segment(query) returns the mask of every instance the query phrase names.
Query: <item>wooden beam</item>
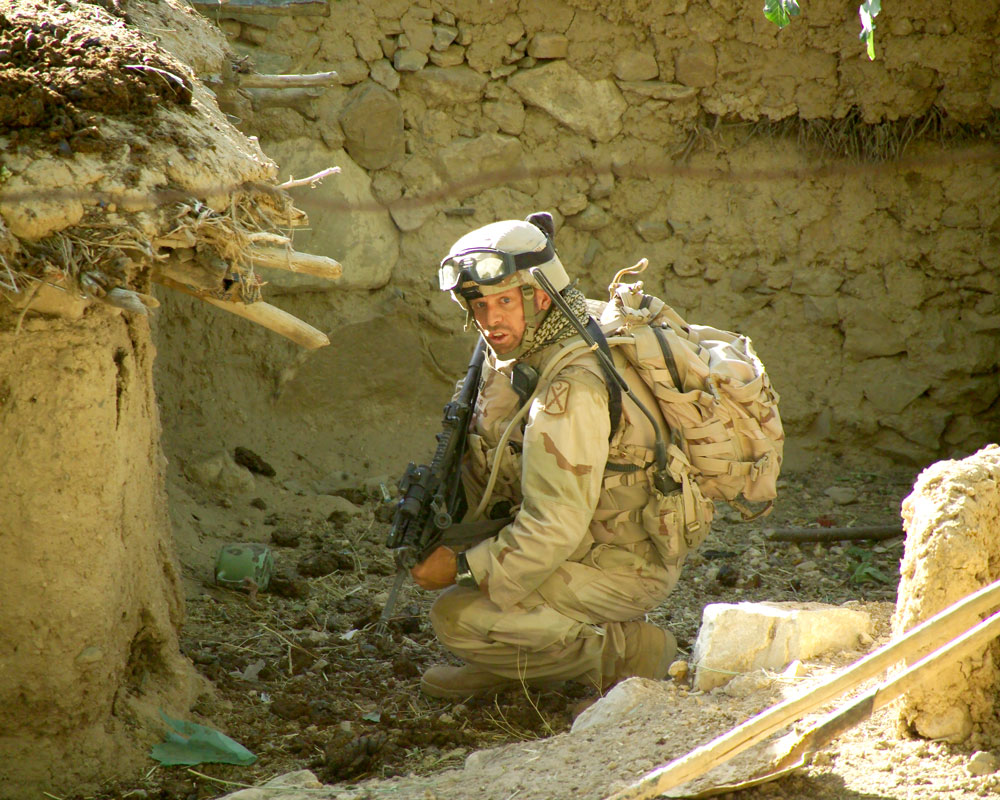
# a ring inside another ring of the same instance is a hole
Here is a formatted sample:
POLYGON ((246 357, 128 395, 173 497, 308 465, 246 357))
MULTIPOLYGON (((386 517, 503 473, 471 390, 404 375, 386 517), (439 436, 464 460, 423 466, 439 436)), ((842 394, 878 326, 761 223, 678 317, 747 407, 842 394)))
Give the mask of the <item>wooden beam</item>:
POLYGON ((298 252, 287 248, 270 246, 254 246, 247 252, 253 265, 281 269, 297 273, 307 274, 331 280, 338 280, 342 275, 342 265, 333 259, 322 256, 298 252))
POLYGON ((161 275, 153 279, 160 284, 185 294, 195 297, 223 310, 249 320, 285 337, 308 349, 316 349, 330 344, 329 338, 319 330, 288 313, 263 301, 251 304, 219 300, 210 296, 205 292, 192 289, 167 277, 161 275))
POLYGON ((726 733, 671 762, 648 773, 630 786, 610 796, 605 800, 650 800, 702 775, 715 767, 731 759, 751 746, 866 680, 873 678, 902 660, 910 661, 950 641, 954 630, 964 630, 979 622, 979 615, 996 608, 1000 600, 1000 581, 996 581, 953 604, 889 643, 805 693, 772 707, 726 733))
POLYGON ((235 77, 240 87, 245 88, 260 88, 277 89, 315 87, 325 87, 339 84, 338 73, 334 71, 320 73, 304 74, 280 74, 236 73, 235 77))
POLYGON ((766 538, 771 541, 806 542, 820 542, 862 540, 879 540, 905 535, 900 523, 888 525, 880 525, 845 527, 815 528, 782 528, 765 531, 766 538))
POLYGON ((154 263, 151 273, 152 279, 159 282, 163 278, 203 290, 218 291, 223 288, 223 280, 227 274, 227 270, 214 270, 207 268, 201 260, 196 258, 183 259, 173 255, 169 258, 154 263))
POLYGON ((329 0, 220 0, 192 0, 192 4, 198 11, 210 13, 213 19, 217 16, 226 16, 228 11, 234 15, 255 14, 280 15, 296 16, 301 15, 309 15, 330 16, 329 0))
POLYGON ((803 765, 807 757, 816 752, 833 739, 869 718, 873 713, 899 697, 923 685, 945 666, 981 651, 1000 634, 1000 611, 975 625, 953 640, 915 663, 902 672, 888 679, 853 701, 829 713, 816 722, 773 767, 774 773, 782 773, 803 765))

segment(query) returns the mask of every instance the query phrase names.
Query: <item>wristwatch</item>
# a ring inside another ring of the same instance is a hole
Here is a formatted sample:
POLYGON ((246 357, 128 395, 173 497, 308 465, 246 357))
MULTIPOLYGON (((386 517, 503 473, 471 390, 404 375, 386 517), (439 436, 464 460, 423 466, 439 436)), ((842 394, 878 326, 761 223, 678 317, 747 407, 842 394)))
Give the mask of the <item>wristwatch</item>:
POLYGON ((455 581, 457 585, 470 588, 478 589, 478 584, 471 570, 465 552, 460 552, 456 554, 456 567, 457 569, 455 581))

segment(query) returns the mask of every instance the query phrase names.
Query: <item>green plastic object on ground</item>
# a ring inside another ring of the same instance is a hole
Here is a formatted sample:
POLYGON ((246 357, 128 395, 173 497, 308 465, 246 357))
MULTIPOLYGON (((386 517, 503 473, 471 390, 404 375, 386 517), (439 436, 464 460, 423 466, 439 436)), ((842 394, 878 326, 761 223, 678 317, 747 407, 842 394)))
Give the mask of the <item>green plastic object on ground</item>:
POLYGON ((273 557, 268 547, 260 543, 225 544, 219 551, 215 565, 215 580, 217 584, 231 588, 247 589, 251 580, 258 591, 265 591, 273 572, 273 557))
POLYGON ((220 763, 242 765, 250 765, 256 761, 256 756, 237 742, 216 730, 195 723, 171 718, 160 709, 160 716, 176 732, 168 731, 164 741, 152 748, 151 757, 165 766, 185 765, 190 766, 202 763, 220 763))

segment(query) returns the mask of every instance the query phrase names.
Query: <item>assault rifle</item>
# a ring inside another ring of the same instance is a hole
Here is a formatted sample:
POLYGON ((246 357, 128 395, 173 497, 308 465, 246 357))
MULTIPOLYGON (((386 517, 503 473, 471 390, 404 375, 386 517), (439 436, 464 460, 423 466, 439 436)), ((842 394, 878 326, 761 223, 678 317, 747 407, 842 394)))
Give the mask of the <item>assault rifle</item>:
POLYGON ((392 614, 398 592, 410 568, 423 561, 441 542, 443 532, 464 515, 467 507, 461 483, 461 462, 465 449, 469 423, 477 395, 481 370, 485 355, 485 342, 481 337, 475 348, 459 395, 445 406, 441 432, 436 435, 437 447, 430 464, 418 466, 410 462, 399 483, 400 499, 397 504, 386 544, 394 553, 397 573, 376 629, 383 633, 392 614))

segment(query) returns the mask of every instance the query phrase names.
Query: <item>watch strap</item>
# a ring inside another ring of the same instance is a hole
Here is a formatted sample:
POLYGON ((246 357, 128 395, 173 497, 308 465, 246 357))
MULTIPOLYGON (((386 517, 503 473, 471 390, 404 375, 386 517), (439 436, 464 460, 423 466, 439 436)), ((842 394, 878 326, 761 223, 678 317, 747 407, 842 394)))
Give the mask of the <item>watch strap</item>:
POLYGON ((456 577, 455 581, 457 585, 470 588, 478 588, 478 584, 470 568, 465 552, 460 552, 456 554, 456 577))

